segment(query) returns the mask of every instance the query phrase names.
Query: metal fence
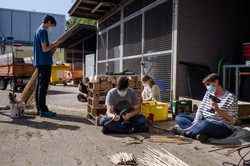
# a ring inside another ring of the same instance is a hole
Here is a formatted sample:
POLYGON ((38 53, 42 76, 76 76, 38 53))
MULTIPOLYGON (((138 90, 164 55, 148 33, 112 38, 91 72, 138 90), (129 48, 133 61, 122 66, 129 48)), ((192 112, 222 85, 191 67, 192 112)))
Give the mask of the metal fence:
POLYGON ((120 72, 126 69, 134 72, 139 75, 147 74, 151 76, 160 87, 161 95, 163 102, 170 102, 171 76, 171 66, 172 44, 172 12, 173 4, 172 0, 135 0, 120 9, 112 16, 103 21, 98 24, 99 30, 98 35, 97 70, 97 74, 103 74, 108 71, 120 72))

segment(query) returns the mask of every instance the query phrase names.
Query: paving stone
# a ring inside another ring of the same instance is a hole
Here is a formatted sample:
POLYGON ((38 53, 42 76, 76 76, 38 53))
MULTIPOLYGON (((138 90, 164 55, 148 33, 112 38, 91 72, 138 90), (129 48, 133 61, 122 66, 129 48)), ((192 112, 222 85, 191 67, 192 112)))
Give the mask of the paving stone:
MULTIPOLYGON (((194 140, 190 145, 181 145, 165 143, 157 143, 149 142, 147 138, 153 133, 143 133, 128 135, 103 135, 99 126, 95 126, 86 119, 87 109, 87 103, 78 102, 76 97, 77 93, 77 87, 64 87, 59 85, 57 86, 51 86, 47 98, 47 103, 50 109, 57 112, 57 116, 50 118, 42 117, 31 115, 27 115, 23 118, 15 119, 10 118, 10 110, 0 110, 0 166, 10 166, 14 165, 23 166, 72 166, 111 166, 113 165, 107 156, 113 154, 121 152, 133 153, 136 156, 143 156, 143 150, 145 150, 150 146, 156 149, 164 148, 181 159, 188 164, 193 166, 204 165, 214 166, 221 165, 223 161, 228 161, 236 164, 241 159, 236 152, 228 157, 223 154, 226 150, 208 153, 208 149, 211 149, 211 145, 200 144, 199 142, 194 140), (128 136, 139 136, 145 139, 142 144, 138 144, 126 145, 122 140, 128 136), (194 149, 195 146, 200 147, 199 151, 194 149), (196 160, 189 159, 194 157, 196 160)), ((8 105, 9 101, 7 96, 10 91, 0 91, 0 105, 8 105)), ((167 132, 162 135, 172 135, 167 132)), ((16 94, 20 97, 20 92, 16 94)), ((159 135, 154 133, 153 135, 159 135)))

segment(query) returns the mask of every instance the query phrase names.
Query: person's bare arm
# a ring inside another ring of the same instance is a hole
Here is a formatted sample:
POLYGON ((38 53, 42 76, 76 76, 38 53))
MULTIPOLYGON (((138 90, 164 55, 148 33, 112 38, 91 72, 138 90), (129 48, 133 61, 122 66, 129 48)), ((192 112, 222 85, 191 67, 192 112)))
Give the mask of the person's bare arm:
POLYGON ((225 119, 225 120, 230 122, 233 121, 233 116, 229 114, 228 114, 225 112, 219 109, 217 103, 215 102, 211 102, 211 108, 213 108, 219 115, 225 119))
POLYGON ((107 106, 107 115, 110 119, 114 119, 114 121, 119 121, 120 120, 120 116, 116 114, 113 114, 114 108, 113 106, 107 106))
POLYGON ((47 47, 47 42, 43 42, 42 45, 42 49, 44 53, 45 53, 51 50, 52 48, 57 46, 58 44, 58 42, 56 41, 54 42, 53 42, 48 46, 47 47))
POLYGON ((82 92, 81 93, 82 87, 79 83, 78 88, 78 93, 82 95, 87 98, 88 96, 88 94, 82 92))
POLYGON ((135 106, 133 106, 133 111, 125 115, 128 115, 129 117, 129 118, 134 116, 138 114, 140 114, 141 110, 141 106, 139 104, 135 106))

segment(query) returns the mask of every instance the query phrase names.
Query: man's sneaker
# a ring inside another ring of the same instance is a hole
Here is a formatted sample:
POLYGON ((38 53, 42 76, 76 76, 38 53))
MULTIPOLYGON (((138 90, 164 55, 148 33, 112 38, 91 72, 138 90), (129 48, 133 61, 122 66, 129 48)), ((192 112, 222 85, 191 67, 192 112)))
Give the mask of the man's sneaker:
POLYGON ((196 139, 200 141, 202 143, 208 142, 206 141, 210 138, 206 135, 204 134, 198 134, 196 137, 196 139))
POLYGON ((47 112, 40 111, 40 116, 51 117, 55 116, 57 114, 55 112, 49 111, 45 111, 47 112))
POLYGON ((176 135, 183 135, 184 131, 183 129, 177 126, 173 126, 170 128, 170 132, 171 132, 176 135))
POLYGON ((133 132, 146 132, 150 129, 149 128, 148 124, 144 124, 138 127, 135 127, 133 132))

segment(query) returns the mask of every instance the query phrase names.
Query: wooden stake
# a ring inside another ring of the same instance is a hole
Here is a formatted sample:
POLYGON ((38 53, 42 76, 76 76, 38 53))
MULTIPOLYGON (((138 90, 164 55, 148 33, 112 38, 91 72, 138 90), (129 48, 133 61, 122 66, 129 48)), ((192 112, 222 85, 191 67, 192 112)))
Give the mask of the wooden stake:
POLYGON ((104 125, 106 125, 115 119, 111 119, 111 120, 105 123, 104 125))

